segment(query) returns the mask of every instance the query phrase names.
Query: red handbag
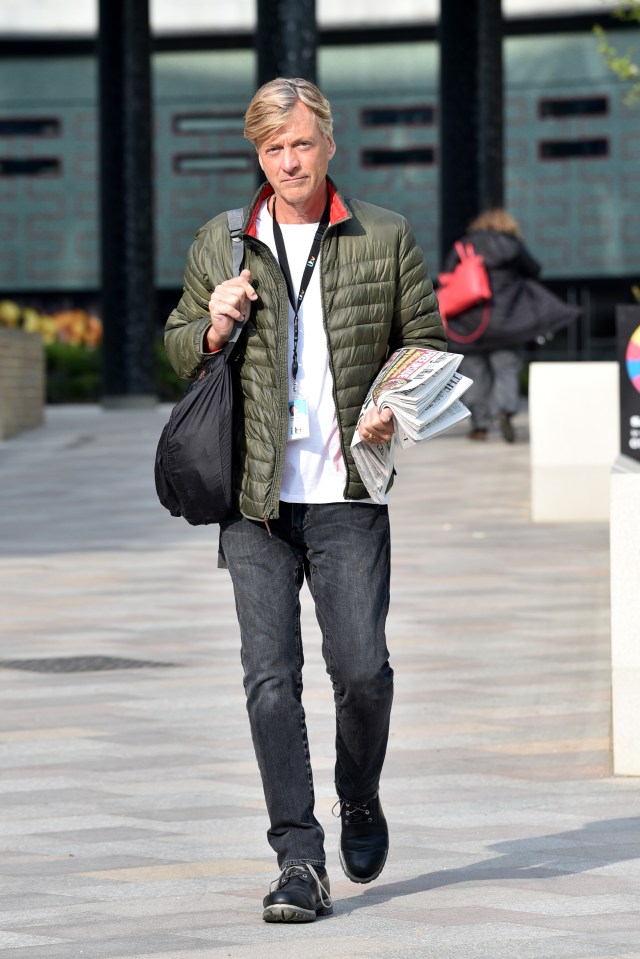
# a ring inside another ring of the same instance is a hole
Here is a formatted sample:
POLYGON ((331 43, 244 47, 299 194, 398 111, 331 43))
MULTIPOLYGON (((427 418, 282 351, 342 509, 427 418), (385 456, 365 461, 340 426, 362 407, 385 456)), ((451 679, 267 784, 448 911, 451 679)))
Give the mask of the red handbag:
POLYGON ((438 279, 439 288, 437 293, 440 310, 447 318, 453 317, 475 306, 485 303, 491 299, 491 291, 488 274, 482 256, 476 253, 472 245, 456 242, 455 249, 459 258, 459 262, 452 272, 439 274, 438 279))
POLYGON ((490 314, 489 305, 491 298, 491 289, 487 270, 482 256, 476 252, 470 243, 457 242, 454 246, 460 260, 452 272, 439 274, 437 295, 440 311, 449 336, 452 340, 463 343, 475 341, 487 330, 490 314), (476 330, 465 336, 456 334, 447 323, 448 319, 456 316, 478 305, 484 305, 482 319, 476 330))

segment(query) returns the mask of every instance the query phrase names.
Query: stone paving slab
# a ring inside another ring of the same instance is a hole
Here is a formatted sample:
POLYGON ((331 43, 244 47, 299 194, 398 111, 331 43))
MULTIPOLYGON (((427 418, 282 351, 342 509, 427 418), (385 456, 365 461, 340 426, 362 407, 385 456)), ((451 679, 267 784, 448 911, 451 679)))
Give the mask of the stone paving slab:
POLYGON ((216 529, 191 527, 165 513, 154 498, 152 455, 168 409, 115 412, 92 406, 48 408, 45 426, 0 444, 0 661, 0 701, 0 953, 8 959, 244 959, 319 956, 323 959, 467 959, 615 959, 640 956, 640 780, 611 776, 608 525, 530 523, 527 416, 516 419, 519 441, 511 448, 492 435, 486 444, 469 443, 463 428, 400 454, 391 508, 394 549, 389 641, 396 674, 396 700, 382 794, 393 838, 389 861, 381 878, 369 886, 352 885, 341 873, 337 858, 338 822, 333 816, 333 704, 309 596, 304 594, 305 697, 320 816, 325 827, 335 915, 306 926, 271 925, 261 922, 261 900, 277 870, 265 837, 267 823, 244 709, 233 598, 227 574, 216 569, 216 529), (143 667, 69 672, 36 672, 16 667, 16 661, 74 657, 143 661, 143 667))

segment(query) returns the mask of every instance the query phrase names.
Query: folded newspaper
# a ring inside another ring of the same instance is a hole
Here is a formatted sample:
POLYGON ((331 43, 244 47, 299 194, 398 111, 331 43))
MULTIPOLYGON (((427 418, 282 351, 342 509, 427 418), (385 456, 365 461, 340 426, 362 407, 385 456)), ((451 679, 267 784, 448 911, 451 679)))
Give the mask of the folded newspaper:
POLYGON ((463 355, 427 349, 405 347, 395 352, 386 362, 370 388, 360 413, 358 423, 374 405, 381 409, 387 407, 392 411, 394 420, 394 439, 385 443, 373 444, 362 441, 356 428, 351 446, 356 465, 371 498, 378 503, 383 503, 393 469, 395 445, 406 448, 421 440, 433 437, 455 425, 471 414, 459 399, 473 381, 457 372, 463 355))

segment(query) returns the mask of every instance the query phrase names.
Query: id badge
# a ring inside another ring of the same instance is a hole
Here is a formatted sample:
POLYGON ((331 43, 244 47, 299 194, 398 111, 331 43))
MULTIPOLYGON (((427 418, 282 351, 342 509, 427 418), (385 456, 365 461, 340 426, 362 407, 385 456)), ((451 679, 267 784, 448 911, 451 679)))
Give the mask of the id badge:
POLYGON ((297 440, 309 437, 309 417, 307 400, 299 395, 289 400, 289 419, 288 440, 297 440))

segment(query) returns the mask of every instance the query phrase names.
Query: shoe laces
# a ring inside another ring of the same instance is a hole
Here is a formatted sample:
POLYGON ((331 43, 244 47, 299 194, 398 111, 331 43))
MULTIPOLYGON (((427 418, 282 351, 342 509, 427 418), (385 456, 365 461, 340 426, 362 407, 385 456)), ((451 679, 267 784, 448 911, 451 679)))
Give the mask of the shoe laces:
POLYGON ((328 891, 323 885, 321 880, 313 866, 307 863, 303 865, 299 864, 293 864, 285 868, 281 873, 271 884, 271 892, 275 891, 283 886, 292 878, 299 877, 305 880, 309 880, 309 874, 316 884, 319 897, 321 903, 324 908, 328 908, 332 906, 332 900, 328 891))
POLYGON ((353 825, 363 823, 372 823, 372 805, 376 799, 376 795, 369 800, 361 802, 356 802, 339 799, 334 805, 333 810, 333 814, 337 817, 343 814, 345 825, 353 825), (335 812, 336 807, 339 807, 339 813, 335 812))

